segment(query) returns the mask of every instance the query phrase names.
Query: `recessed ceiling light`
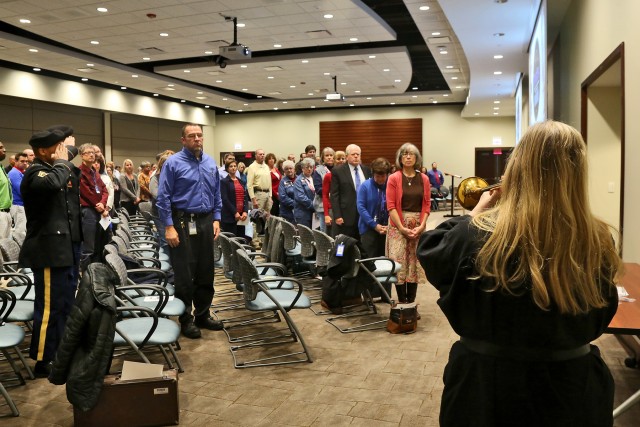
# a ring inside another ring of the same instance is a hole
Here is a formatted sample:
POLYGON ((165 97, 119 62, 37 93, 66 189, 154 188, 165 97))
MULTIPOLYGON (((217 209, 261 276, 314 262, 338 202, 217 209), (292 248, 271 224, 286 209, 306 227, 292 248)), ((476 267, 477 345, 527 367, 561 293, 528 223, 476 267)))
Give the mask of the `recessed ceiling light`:
POLYGON ((499 107, 493 107, 494 110, 498 110, 501 108, 499 107))
POLYGON ((242 105, 247 106, 248 106, 248 103, 245 103, 242 105))
POLYGON ((417 95, 413 95, 412 98, 417 98, 418 96, 417 95))
POLYGON ((358 41, 358 38, 354 37, 351 37, 349 40, 353 42, 358 41))
POLYGON ((161 37, 168 37, 169 35, 168 33, 164 32, 163 32, 159 34, 161 37))
POLYGON ((134 78, 138 78, 138 75, 136 74, 132 74, 131 77, 134 78))
POLYGON ((25 18, 19 20, 19 22, 23 24, 29 24, 32 22, 28 19, 23 19, 25 18))
POLYGON ((453 80, 457 80, 459 78, 455 76, 450 78, 453 80))
POLYGON ((418 90, 418 87, 412 87, 412 90, 418 90))
POLYGON ((399 83, 402 81, 399 79, 395 79, 394 81, 395 83, 399 83))
POLYGON ((123 90, 126 90, 128 88, 125 86, 121 86, 122 91, 123 90))
POLYGON ((229 111, 227 110, 226 109, 225 114, 229 114, 229 111))
POLYGON ((277 111, 278 109, 278 107, 275 107, 272 109, 277 111))
POLYGON ((476 116, 479 116, 480 113, 477 112, 473 114, 476 116))
POLYGON ((184 73, 190 73, 191 70, 187 69, 183 70, 184 73))
POLYGON ((387 68, 386 68, 382 70, 384 71, 382 72, 388 72, 391 70, 387 68))
POLYGON ((499 104, 502 102, 498 100, 497 100, 493 102, 495 103, 493 104, 499 104))
POLYGON ((432 102, 433 104, 437 104, 439 102, 437 100, 433 100, 432 102))
POLYGON ((99 41, 93 40, 89 42, 94 45, 99 45, 99 41))
POLYGON ((37 53, 38 51, 38 50, 34 48, 32 48, 28 50, 30 51, 28 52, 37 53))
POLYGON ((395 102, 391 102, 390 105, 395 105, 396 103, 395 102))
POLYGON ((243 112, 243 110, 241 109, 239 109, 238 112, 243 112))
POLYGON ((211 107, 209 105, 205 105, 206 110, 207 109, 211 107))
POLYGON ((447 68, 445 69, 452 69, 455 67, 451 65, 449 65, 445 67, 447 68))
POLYGON ((370 100, 372 99, 372 97, 368 97, 365 99, 370 100))
POLYGON ((153 96, 156 97, 160 95, 158 93, 154 93, 153 96))
POLYGON ((242 68, 246 68, 249 66, 242 64, 244 65, 239 66, 242 68))
POLYGON ((376 57, 376 55, 369 55, 368 58, 371 59, 375 59, 376 57))
POLYGON ((214 54, 213 53, 213 51, 205 51, 204 53, 208 55, 214 54))
POLYGON ((33 68, 33 72, 34 71, 38 72, 41 71, 41 69, 36 67, 37 68, 33 68))
POLYGON ((284 101, 281 103, 286 104, 288 103, 288 101, 284 101))
POLYGON ((198 96, 199 95, 202 95, 204 93, 201 91, 197 91, 198 96))
POLYGON ((226 98, 222 98, 223 101, 227 101, 229 99, 225 97, 226 98))
POLYGON ((432 32, 431 35, 433 36, 437 36, 441 35, 441 32, 432 32))
POLYGON ((448 54, 448 51, 446 50, 442 50, 438 53, 445 55, 446 54, 448 54))
POLYGON ((307 94, 309 95, 307 96, 312 96, 315 94, 311 92, 307 94))
POLYGON ((462 89, 462 86, 455 86, 456 89, 462 89))
POLYGON ((87 78, 82 78, 81 81, 86 82, 90 79, 87 78))
POLYGON ((496 59, 503 59, 503 55, 497 54, 499 55, 494 55, 493 58, 496 59))
POLYGON ((86 63, 87 67, 92 67, 95 65, 92 63, 87 63, 87 65, 86 63))
POLYGON ((450 95, 447 94, 443 94, 443 97, 447 97, 450 95))
POLYGON ((499 113, 498 112, 494 112, 493 115, 499 115, 499 113))
POLYGON ((266 78, 270 79, 274 79, 274 77, 273 76, 269 76, 266 78))
POLYGON ((334 16, 331 14, 325 14, 324 17, 326 19, 332 19, 334 16))
POLYGON ((108 9, 104 7, 98 7, 97 10, 99 12, 104 13, 108 12, 108 9))
POLYGON ((430 7, 428 6, 421 6, 420 5, 419 10, 424 11, 426 11, 430 9, 430 7))
POLYGON ((182 103, 185 103, 187 101, 183 99, 179 101, 182 103))
POLYGON ((317 106, 313 105, 309 108, 315 109, 316 107, 317 106))
POLYGON ((274 44, 273 47, 276 48, 280 48, 283 46, 280 44, 274 44))
POLYGON ((309 63, 309 60, 303 60, 300 62, 305 63, 309 63))
POLYGON ((288 86, 291 88, 295 88, 297 86, 293 85, 288 86))
POLYGON ((342 82, 339 84, 343 85, 347 85, 347 83, 346 82, 342 82))
POLYGON ((501 75, 502 73, 502 71, 494 71, 494 73, 492 74, 497 75, 501 75))
POLYGON ((240 28, 243 28, 247 25, 243 23, 242 23, 238 23, 236 26, 240 28))
POLYGON ((149 57, 144 57, 142 58, 144 61, 148 61, 152 59, 149 57))
POLYGON ((331 74, 329 72, 325 72, 324 71, 323 75, 327 76, 331 74))
POLYGON ((216 80, 216 83, 221 83, 224 81, 222 80, 216 80))
POLYGON ((355 90, 354 93, 361 93, 361 91, 359 90, 355 90))
POLYGON ((261 95, 258 95, 257 98, 260 99, 264 96, 261 95))
POLYGON ((246 88, 242 88, 242 91, 248 91, 248 89, 246 88))

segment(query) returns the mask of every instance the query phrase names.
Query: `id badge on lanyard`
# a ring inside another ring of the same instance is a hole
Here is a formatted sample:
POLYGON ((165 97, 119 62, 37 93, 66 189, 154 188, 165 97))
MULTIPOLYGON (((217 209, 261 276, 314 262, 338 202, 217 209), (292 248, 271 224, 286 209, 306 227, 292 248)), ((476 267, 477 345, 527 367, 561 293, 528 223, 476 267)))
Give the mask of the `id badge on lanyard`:
POLYGON ((195 221, 190 221, 188 224, 189 231, 189 235, 197 235, 197 230, 195 221))

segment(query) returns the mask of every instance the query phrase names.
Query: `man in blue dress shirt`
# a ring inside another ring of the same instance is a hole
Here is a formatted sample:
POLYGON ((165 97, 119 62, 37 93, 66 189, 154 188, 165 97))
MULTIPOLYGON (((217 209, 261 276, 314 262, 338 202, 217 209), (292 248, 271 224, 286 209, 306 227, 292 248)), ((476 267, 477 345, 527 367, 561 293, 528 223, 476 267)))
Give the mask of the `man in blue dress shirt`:
POLYGON ((201 328, 212 330, 222 330, 223 323, 212 319, 209 310, 214 294, 214 263, 213 240, 219 235, 222 204, 219 185, 220 181, 218 170, 214 160, 203 152, 203 135, 201 126, 196 124, 186 124, 182 130, 182 150, 168 158, 164 164, 160 178, 156 205, 160 218, 165 226, 166 240, 170 249, 170 256, 174 272, 176 296, 184 302, 187 308, 186 312, 180 317, 181 329, 184 336, 193 339, 201 337, 201 328))

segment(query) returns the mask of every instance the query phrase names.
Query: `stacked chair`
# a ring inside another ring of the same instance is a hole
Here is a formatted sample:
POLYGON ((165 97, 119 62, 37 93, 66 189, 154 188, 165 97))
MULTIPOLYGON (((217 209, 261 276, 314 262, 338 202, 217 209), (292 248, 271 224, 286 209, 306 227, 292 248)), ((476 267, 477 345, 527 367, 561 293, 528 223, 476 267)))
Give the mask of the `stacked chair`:
POLYGON ((119 313, 119 319, 116 324, 116 331, 114 342, 116 350, 126 348, 126 354, 132 352, 139 356, 145 363, 151 363, 143 350, 149 348, 158 350, 163 356, 169 368, 173 368, 175 362, 180 372, 184 371, 175 349, 178 345, 178 341, 180 334, 180 327, 176 321, 166 317, 178 316, 184 312, 185 308, 183 303, 178 299, 171 299, 167 287, 149 284, 138 285, 133 283, 128 279, 126 267, 121 258, 110 252, 106 257, 106 262, 116 273, 120 282, 116 289, 117 312, 119 313))
POLYGON ((287 327, 247 336, 242 342, 232 344, 230 348, 236 368, 242 368, 312 362, 312 358, 308 348, 300 332, 289 314, 290 310, 310 308, 311 303, 304 293, 302 284, 296 278, 286 277, 261 277, 255 264, 244 250, 238 248, 235 254, 238 258, 238 266, 242 276, 244 304, 247 310, 260 313, 275 313, 285 321, 287 327), (284 284, 292 284, 294 289, 284 289, 284 284), (292 351, 291 346, 299 347, 292 351))
MULTIPOLYGON (((20 326, 10 322, 9 318, 16 303, 16 295, 5 289, 0 289, 0 351, 11 367, 19 384, 24 385, 25 381, 15 361, 11 352, 13 351, 33 379, 33 375, 21 351, 18 346, 24 341, 25 335, 24 329, 20 326)), ((19 416, 19 411, 4 386, 2 382, 4 378, 0 379, 0 393, 4 398, 11 411, 13 416, 19 416)))

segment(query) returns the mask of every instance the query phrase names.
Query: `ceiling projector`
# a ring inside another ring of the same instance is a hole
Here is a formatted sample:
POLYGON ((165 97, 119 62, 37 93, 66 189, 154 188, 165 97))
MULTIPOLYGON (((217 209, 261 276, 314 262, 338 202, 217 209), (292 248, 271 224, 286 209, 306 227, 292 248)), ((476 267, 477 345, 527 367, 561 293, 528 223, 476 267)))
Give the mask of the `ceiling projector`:
POLYGON ((246 46, 241 44, 236 44, 238 45, 220 46, 219 51, 219 55, 225 58, 232 60, 238 60, 247 59, 251 58, 251 52, 250 48, 246 46))
POLYGON ((327 93, 326 96, 326 100, 331 101, 344 101, 345 99, 345 97, 340 93, 336 92, 334 93, 327 93))

